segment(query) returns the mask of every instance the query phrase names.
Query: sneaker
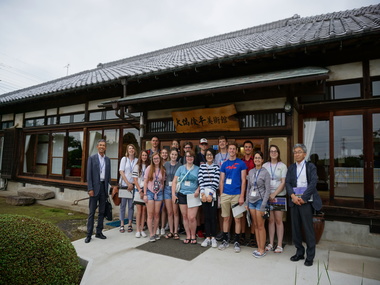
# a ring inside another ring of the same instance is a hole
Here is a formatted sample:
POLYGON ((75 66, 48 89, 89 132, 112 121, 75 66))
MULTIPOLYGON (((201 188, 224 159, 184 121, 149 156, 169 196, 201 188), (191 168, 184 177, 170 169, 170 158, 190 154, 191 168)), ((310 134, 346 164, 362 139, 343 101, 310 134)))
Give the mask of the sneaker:
POLYGON ((204 240, 201 244, 202 247, 209 247, 207 246, 211 245, 211 240, 207 238, 205 239, 204 240))
POLYGON ((216 240, 218 241, 222 241, 223 239, 223 232, 222 231, 220 232, 216 235, 216 240))
POLYGON ((160 234, 163 235, 165 235, 165 228, 161 228, 160 234))
POLYGON ((204 238, 204 235, 202 231, 200 230, 197 231, 197 236, 200 238, 204 238))
POLYGON ((156 233, 156 235, 160 235, 160 230, 161 229, 157 228, 156 233))
POLYGON ((149 239, 149 242, 155 242, 156 241, 155 236, 151 236, 149 239))
POLYGON ((234 249, 235 253, 239 253, 241 251, 239 242, 235 242, 234 245, 234 249))
POLYGON ((136 232, 135 236, 136 238, 140 238, 141 237, 141 233, 140 232, 136 232))
POLYGON ((148 237, 147 236, 145 232, 143 231, 141 231, 141 236, 144 238, 148 237))
POLYGON ((229 247, 229 243, 227 241, 223 240, 223 242, 219 245, 218 249, 221 250, 223 250, 229 247))
POLYGON ((160 240, 160 235, 155 234, 157 235, 155 235, 155 240, 160 240))
POLYGON ((253 256, 256 258, 261 258, 265 256, 266 254, 265 250, 264 253, 261 254, 259 251, 255 251, 254 253, 253 251, 253 256))
POLYGON ((217 240, 214 238, 212 238, 211 241, 211 245, 214 249, 215 248, 218 246, 217 240))

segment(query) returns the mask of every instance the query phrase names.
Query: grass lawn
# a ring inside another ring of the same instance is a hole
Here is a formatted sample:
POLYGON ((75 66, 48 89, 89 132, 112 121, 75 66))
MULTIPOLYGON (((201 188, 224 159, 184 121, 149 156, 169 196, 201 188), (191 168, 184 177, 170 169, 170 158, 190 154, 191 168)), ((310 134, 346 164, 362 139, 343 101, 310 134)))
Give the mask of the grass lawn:
POLYGON ((0 196, 0 214, 13 214, 24 215, 33 217, 48 221, 54 224, 60 228, 70 239, 72 241, 85 237, 86 233, 78 229, 78 227, 85 227, 87 219, 87 215, 79 212, 75 212, 70 210, 53 208, 37 204, 35 204, 28 206, 16 206, 10 205, 5 202, 6 198, 0 196))

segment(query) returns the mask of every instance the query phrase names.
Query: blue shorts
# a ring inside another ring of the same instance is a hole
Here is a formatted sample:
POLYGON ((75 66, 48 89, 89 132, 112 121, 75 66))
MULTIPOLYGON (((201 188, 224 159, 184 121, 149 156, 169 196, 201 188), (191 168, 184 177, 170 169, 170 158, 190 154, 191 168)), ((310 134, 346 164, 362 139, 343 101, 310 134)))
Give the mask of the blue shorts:
POLYGON ((163 200, 163 191, 159 191, 157 194, 157 199, 153 199, 155 198, 155 194, 148 189, 147 192, 147 196, 148 200, 161 201, 163 200))
POLYGON ((249 201, 249 209, 252 209, 260 211, 263 200, 259 199, 261 200, 259 200, 254 203, 250 203, 249 201))
POLYGON ((164 192, 163 196, 165 200, 168 199, 170 199, 171 201, 172 197, 172 187, 170 186, 166 186, 165 185, 164 192))

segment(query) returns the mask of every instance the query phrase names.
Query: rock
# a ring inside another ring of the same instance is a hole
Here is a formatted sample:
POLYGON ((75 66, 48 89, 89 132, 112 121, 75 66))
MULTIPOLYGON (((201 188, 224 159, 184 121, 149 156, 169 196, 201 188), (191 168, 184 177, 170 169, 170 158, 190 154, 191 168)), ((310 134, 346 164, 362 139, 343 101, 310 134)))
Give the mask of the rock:
POLYGON ((53 191, 45 189, 37 188, 27 188, 24 190, 19 190, 18 193, 19 196, 23 196, 32 197, 38 200, 43 200, 50 199, 55 197, 55 193, 53 191))
POLYGON ((31 197, 21 196, 8 196, 6 199, 6 203, 12 205, 18 206, 22 206, 31 205, 35 203, 35 198, 31 197))

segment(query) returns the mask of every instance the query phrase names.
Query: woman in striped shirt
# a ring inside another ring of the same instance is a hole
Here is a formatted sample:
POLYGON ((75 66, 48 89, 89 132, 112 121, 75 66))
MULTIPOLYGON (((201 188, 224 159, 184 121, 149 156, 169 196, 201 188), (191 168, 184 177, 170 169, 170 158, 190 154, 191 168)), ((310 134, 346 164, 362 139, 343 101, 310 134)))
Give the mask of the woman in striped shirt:
POLYGON ((202 203, 202 210, 203 208, 205 226, 206 236, 205 240, 201 244, 202 247, 206 247, 210 245, 215 248, 217 247, 217 242, 215 238, 216 234, 216 229, 217 219, 216 221, 217 205, 216 192, 219 187, 220 169, 218 165, 214 163, 214 159, 215 151, 211 148, 207 149, 205 153, 207 162, 205 164, 201 164, 198 175, 198 180, 199 184, 202 203))

